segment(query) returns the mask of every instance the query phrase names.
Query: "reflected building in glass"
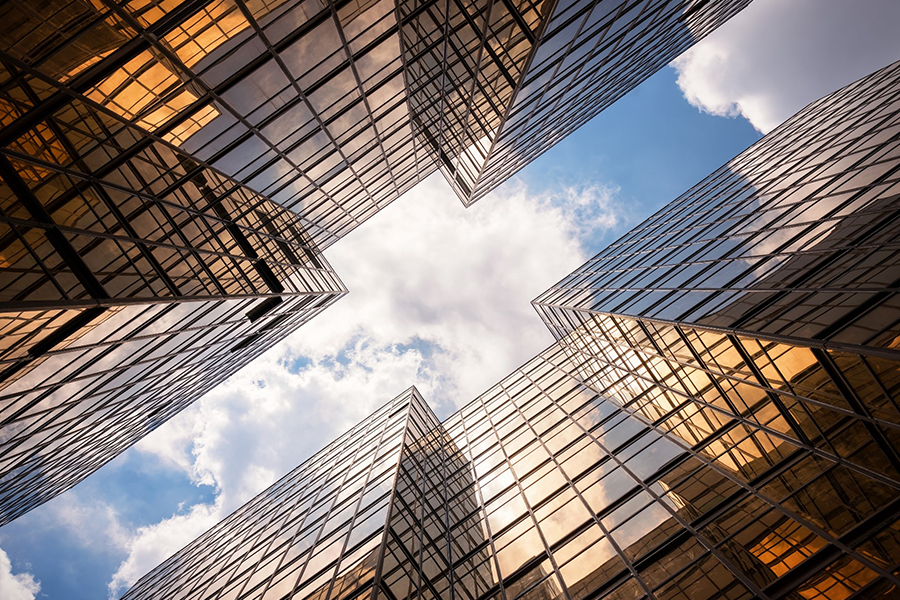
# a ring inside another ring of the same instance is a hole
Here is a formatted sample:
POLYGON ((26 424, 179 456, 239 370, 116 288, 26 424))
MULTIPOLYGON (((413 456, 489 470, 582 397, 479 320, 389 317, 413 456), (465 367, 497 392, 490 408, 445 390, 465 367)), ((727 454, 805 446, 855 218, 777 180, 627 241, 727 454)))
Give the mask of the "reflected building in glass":
POLYGON ((900 62, 812 104, 534 301, 558 342, 440 423, 413 388, 137 582, 124 598, 315 600, 435 598, 477 600, 839 600, 895 598, 900 591, 900 361, 897 305, 900 277, 900 62))
MULTIPOLYGON (((0 59, 0 116, 4 141, 0 151, 0 507, 1 525, 73 486, 347 292, 296 214, 129 122, 121 110, 109 111, 71 93, 65 85, 0 59)), ((93 68, 86 57, 99 49, 75 46, 40 67, 70 81, 93 68)), ((96 39, 116 40, 116 31, 60 2, 58 8, 70 27, 97 27, 108 33, 96 39)))
POLYGON ((750 0, 564 0, 444 1, 430 0, 126 0, 48 0, 39 3, 11 0, 0 11, 6 25, 0 35, 0 56, 17 76, 66 86, 26 99, 6 91, 17 108, 3 116, 2 148, 34 126, 34 122, 76 100, 102 107, 297 214, 314 243, 325 248, 439 168, 466 205, 478 199, 748 4, 750 0))
POLYGON ((408 598, 422 593, 444 598, 456 582, 463 581, 478 597, 492 586, 492 569, 478 512, 479 500, 469 464, 415 388, 410 388, 178 553, 125 594, 130 598, 239 598, 357 598, 365 596, 408 598), (453 557, 464 560, 465 572, 451 573, 446 569, 453 557))
POLYGON ((320 252, 438 168, 466 204, 476 200, 735 13, 750 0, 625 0, 458 2, 275 0, 12 0, 0 6, 0 282, 0 525, 67 489, 318 312, 345 291, 320 252))
POLYGON ((710 522, 733 539, 753 539, 749 551, 769 566, 752 579, 766 597, 831 598, 891 597, 897 593, 898 533, 900 529, 900 173, 900 63, 895 63, 810 105, 535 300, 535 306, 564 348, 585 361, 582 380, 595 380, 617 404, 691 450, 693 457, 729 474, 735 485, 735 503, 710 522))

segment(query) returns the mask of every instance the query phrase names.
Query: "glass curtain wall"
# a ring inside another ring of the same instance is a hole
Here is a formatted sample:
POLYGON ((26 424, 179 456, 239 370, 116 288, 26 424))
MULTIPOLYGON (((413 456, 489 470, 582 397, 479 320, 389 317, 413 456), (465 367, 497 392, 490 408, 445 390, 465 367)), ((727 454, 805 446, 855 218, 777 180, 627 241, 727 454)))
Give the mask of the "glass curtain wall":
MULTIPOLYGON (((267 198, 197 161, 117 114, 71 94, 63 85, 28 69, 0 60, 0 108, 9 127, 0 131, 6 142, 0 148, 0 475, 0 523, 6 522, 74 485, 347 292, 297 216, 267 198)), ((91 22, 79 12, 78 23, 91 22)))

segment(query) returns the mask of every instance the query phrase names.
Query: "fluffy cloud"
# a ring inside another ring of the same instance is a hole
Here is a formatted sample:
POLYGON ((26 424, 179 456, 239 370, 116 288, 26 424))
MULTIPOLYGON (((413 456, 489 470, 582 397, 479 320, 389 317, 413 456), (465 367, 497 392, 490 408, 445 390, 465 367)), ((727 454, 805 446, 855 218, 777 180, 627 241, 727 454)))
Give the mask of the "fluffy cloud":
POLYGON ((0 598, 7 600, 34 600, 40 589, 40 583, 35 580, 31 574, 25 573, 13 574, 11 562, 7 554, 0 548, 0 598))
POLYGON ((352 293, 137 445, 135 450, 156 455, 163 463, 185 469, 196 482, 217 486, 216 503, 196 505, 188 512, 138 530, 128 544, 129 553, 110 583, 110 594, 118 592, 395 395, 414 383, 442 416, 469 401, 553 341, 529 301, 586 260, 585 243, 621 222, 622 211, 616 200, 616 189, 598 184, 565 189, 555 196, 534 196, 523 187, 513 187, 464 209, 441 178, 434 176, 328 250, 327 257, 352 293))
POLYGON ((755 0, 743 11, 673 62, 678 74, 678 83, 687 99, 703 111, 722 116, 744 116, 759 131, 766 133, 807 104, 900 58, 900 37, 895 29, 900 19, 900 4, 894 0, 755 0))
POLYGON ((109 595, 111 599, 119 596, 121 592, 148 570, 148 565, 155 566, 208 529, 223 517, 221 506, 218 502, 214 504, 195 504, 188 513, 174 516, 153 525, 139 528, 128 544, 128 556, 113 576, 109 584, 109 595))
POLYGON ((126 526, 122 524, 115 508, 109 504, 94 498, 85 498, 77 488, 53 499, 48 510, 43 513, 44 518, 35 525, 39 527, 66 530, 84 548, 101 548, 111 551, 120 551, 126 548, 131 535, 126 526))

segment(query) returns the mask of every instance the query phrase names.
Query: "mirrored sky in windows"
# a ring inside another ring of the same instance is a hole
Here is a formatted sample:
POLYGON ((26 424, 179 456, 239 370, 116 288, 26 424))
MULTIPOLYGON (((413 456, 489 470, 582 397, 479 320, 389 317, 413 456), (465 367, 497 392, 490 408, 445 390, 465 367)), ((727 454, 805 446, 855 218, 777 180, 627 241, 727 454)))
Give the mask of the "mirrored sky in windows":
POLYGON ((550 342, 549 333, 528 303, 532 298, 760 137, 761 131, 816 98, 899 57, 900 49, 882 24, 897 21, 892 3, 866 0, 849 15, 842 2, 797 1, 786 8, 771 0, 758 0, 674 67, 664 69, 466 211, 445 182, 434 175, 326 251, 326 256, 351 293, 311 323, 76 488, 0 530, 0 546, 9 557, 8 572, 19 577, 20 589, 34 589, 25 574, 41 585, 34 597, 59 598, 116 597, 135 579, 368 414, 414 382, 441 418, 476 396, 550 342), (844 37, 831 36, 836 21, 844 29, 844 37), (763 26, 768 44, 757 44, 763 26))

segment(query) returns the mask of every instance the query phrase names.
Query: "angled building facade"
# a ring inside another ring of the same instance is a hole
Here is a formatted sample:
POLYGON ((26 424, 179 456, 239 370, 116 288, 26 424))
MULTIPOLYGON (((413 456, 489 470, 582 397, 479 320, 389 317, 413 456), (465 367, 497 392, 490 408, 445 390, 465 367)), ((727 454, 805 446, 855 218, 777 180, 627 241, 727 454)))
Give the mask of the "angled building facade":
POLYGON ((5 117, 0 147, 30 127, 35 117, 54 111, 74 98, 104 107, 299 215, 314 243, 327 247, 439 167, 465 204, 475 201, 747 5, 750 0, 622 0, 463 2, 380 0, 357 1, 279 0, 157 0, 134 2, 95 0, 13 0, 0 9, 0 15, 8 25, 0 35, 1 56, 28 76, 66 84, 65 90, 34 98, 30 111, 5 117))
POLYGON ((12 0, 0 6, 0 196, 0 274, 3 351, 0 361, 0 525, 69 488, 318 312, 345 291, 319 253, 438 168, 466 205, 477 199, 742 8, 750 0, 598 0, 579 2, 451 2, 275 0, 12 0))
MULTIPOLYGON (((336 538, 326 563, 318 532, 330 527, 352 537, 358 521, 349 501, 298 523, 281 513, 312 506, 303 499, 261 505, 285 487, 280 482, 140 580, 124 598, 316 600, 428 598, 486 600, 712 599, 815 600, 894 598, 900 591, 900 351, 897 347, 900 252, 900 62, 814 103, 534 301, 558 341, 455 414, 439 423, 412 389, 328 449, 332 452, 389 415, 409 414, 401 448, 389 454, 394 475, 374 477, 392 489, 372 528, 371 546, 336 538), (314 540, 293 552, 283 538, 314 540)), ((314 458, 298 469, 340 497, 346 468, 334 475, 314 458)))
POLYGON ((120 117, 72 97, 50 113, 35 114, 38 100, 64 94, 64 90, 5 64, 0 102, 5 122, 22 123, 25 114, 35 118, 0 150, 0 336, 0 525, 74 485, 347 292, 294 213, 160 141, 120 117))
POLYGON ((897 593, 895 524, 900 518, 900 286, 900 63, 896 63, 813 103, 538 298, 534 304, 564 348, 587 361, 583 376, 618 382, 613 388, 617 402, 670 436, 678 437, 707 459, 731 465, 755 499, 775 500, 799 522, 781 521, 765 543, 782 549, 767 555, 778 578, 757 583, 768 598, 795 592, 802 598, 888 597, 897 593))

